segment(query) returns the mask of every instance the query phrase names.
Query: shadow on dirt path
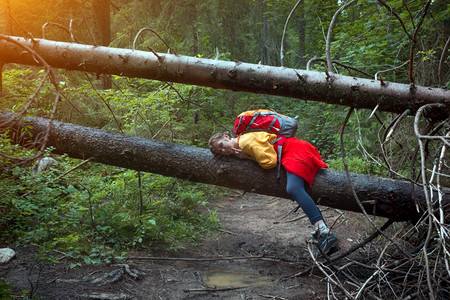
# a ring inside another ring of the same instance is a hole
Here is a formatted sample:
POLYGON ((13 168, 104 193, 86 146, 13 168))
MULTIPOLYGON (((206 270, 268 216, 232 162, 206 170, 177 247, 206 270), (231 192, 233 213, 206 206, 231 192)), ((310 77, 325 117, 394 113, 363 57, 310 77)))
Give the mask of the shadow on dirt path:
MULTIPOLYGON (((217 236, 207 238, 198 246, 175 252, 132 253, 126 263, 111 265, 84 265, 73 269, 69 269, 69 262, 62 261, 58 264, 35 263, 32 249, 17 249, 17 258, 8 264, 0 267, 1 276, 5 278, 18 289, 30 291, 34 297, 44 299, 326 299, 327 284, 319 272, 305 276, 290 278, 290 276, 304 270, 312 265, 305 240, 310 238, 312 228, 302 211, 294 212, 296 205, 288 200, 254 194, 247 194, 214 201, 209 204, 211 210, 217 210, 222 226, 217 236)), ((321 207, 323 214, 330 224, 337 220, 334 230, 340 238, 341 252, 361 239, 357 226, 360 215, 346 212, 344 216, 338 211, 321 207)))

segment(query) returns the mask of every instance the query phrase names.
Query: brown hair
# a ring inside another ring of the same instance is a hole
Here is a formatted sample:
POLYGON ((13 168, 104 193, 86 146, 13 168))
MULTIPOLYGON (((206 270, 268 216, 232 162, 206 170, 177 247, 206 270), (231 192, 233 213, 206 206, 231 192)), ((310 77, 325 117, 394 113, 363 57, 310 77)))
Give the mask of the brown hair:
POLYGON ((220 133, 217 133, 215 134, 209 139, 208 144, 210 151, 214 154, 220 154, 217 148, 217 147, 216 143, 221 139, 222 139, 224 135, 228 135, 228 133, 224 132, 220 133))

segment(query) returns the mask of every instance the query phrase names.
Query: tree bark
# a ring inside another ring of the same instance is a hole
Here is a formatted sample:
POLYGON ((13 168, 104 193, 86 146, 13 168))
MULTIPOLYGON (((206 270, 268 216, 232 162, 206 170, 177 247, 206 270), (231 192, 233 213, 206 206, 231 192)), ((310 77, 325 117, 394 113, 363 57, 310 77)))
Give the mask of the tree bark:
POLYGON ((8 0, 6 1, 7 9, 7 13, 8 17, 7 18, 8 20, 9 34, 12 35, 14 34, 13 29, 13 22, 12 17, 13 15, 11 11, 10 0, 8 0))
POLYGON ((99 45, 105 46, 109 45, 111 41, 110 18, 110 4, 109 0, 92 0, 93 19, 94 27, 95 43, 99 45))
MULTIPOLYGON (((378 106, 378 110, 396 113, 408 112, 413 113, 424 104, 438 103, 442 106, 437 117, 446 118, 450 112, 450 91, 443 89, 418 86, 388 82, 384 82, 341 75, 287 68, 237 62, 204 59, 178 55, 147 52, 143 51, 93 46, 36 39, 32 40, 18 37, 13 38, 19 42, 33 49, 47 61, 52 67, 100 73, 111 74, 198 85, 221 89, 282 96, 324 102, 352 107, 373 109, 378 106)), ((30 65, 35 65, 39 63, 28 53, 24 53, 23 49, 3 39, 0 34, 0 52, 4 61, 30 65)))
MULTIPOLYGON (((206 149, 152 140, 54 121, 51 125, 47 146, 55 147, 54 153, 61 154, 65 153, 73 158, 86 159, 93 157, 96 162, 183 179, 191 181, 227 187, 262 194, 290 199, 285 190, 285 175, 280 183, 276 182, 277 170, 263 170, 255 161, 243 160, 233 157, 215 157, 206 149)), ((422 208, 425 201, 423 189, 417 186, 412 190, 409 182, 355 174, 351 174, 351 179, 355 186, 357 195, 369 214, 391 218, 397 220, 407 220, 416 219, 420 213, 416 211, 415 203, 412 199, 412 192, 416 201, 422 208)), ((362 212, 351 193, 346 174, 340 171, 323 169, 318 172, 313 185, 311 194, 314 200, 321 205, 351 211, 362 212)), ((42 137, 48 128, 50 120, 46 119, 30 117, 20 121, 12 119, 16 114, 0 112, 0 124, 8 124, 8 128, 13 128, 12 132, 18 132, 26 126, 31 126, 30 130, 34 137, 42 137)), ((450 190, 444 188, 444 200, 445 204, 450 204, 450 190)), ((38 147, 41 141, 35 140, 35 146, 38 147)))
MULTIPOLYGON (((105 46, 109 46, 111 41, 110 8, 110 0, 92 0, 93 19, 94 27, 95 44, 105 46)), ((103 89, 111 89, 112 85, 111 76, 108 74, 101 74, 102 86, 103 89)))

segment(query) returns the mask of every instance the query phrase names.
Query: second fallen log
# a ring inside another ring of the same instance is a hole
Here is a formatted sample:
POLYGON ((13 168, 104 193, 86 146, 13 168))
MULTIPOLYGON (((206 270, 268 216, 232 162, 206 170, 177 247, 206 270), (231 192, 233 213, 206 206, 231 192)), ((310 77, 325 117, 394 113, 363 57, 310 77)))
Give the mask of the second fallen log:
MULTIPOLYGON (((47 145, 55 148, 54 153, 66 154, 73 158, 86 159, 92 157, 98 162, 111 165, 204 183, 227 187, 262 194, 290 199, 283 185, 276 182, 276 170, 262 170, 256 162, 238 159, 233 157, 215 158, 208 149, 163 142, 122 134, 114 133, 82 126, 59 122, 50 123, 48 119, 30 117, 21 121, 16 120, 9 124, 7 128, 14 128, 18 130, 29 125, 34 136, 41 136, 51 126, 47 145)), ((421 212, 417 212, 415 203, 412 199, 412 191, 417 203, 424 204, 425 200, 423 189, 416 185, 411 191, 411 183, 404 181, 362 175, 352 173, 351 178, 356 188, 356 192, 368 213, 375 215, 401 220, 416 219, 421 212)), ((341 171, 322 169, 318 173, 314 182, 312 194, 314 200, 322 205, 340 209, 359 212, 361 211, 350 190, 346 174, 341 171)), ((10 120, 16 115, 11 113, 0 113, 0 123, 10 120)), ((450 203, 450 193, 449 189, 444 189, 444 203, 450 203)))

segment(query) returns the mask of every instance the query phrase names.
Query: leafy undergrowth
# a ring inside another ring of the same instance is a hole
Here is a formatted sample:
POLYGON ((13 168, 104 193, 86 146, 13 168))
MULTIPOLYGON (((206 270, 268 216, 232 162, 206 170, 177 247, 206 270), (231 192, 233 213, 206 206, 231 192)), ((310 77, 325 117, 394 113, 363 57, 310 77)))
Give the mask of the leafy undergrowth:
MULTIPOLYGON (((208 187, 172 178, 91 163, 83 165, 69 172, 81 162, 64 156, 58 156, 56 164, 48 170, 32 175, 31 166, 20 166, 10 167, 16 162, 13 158, 0 157, 0 166, 3 170, 0 179, 0 242, 4 244, 37 245, 45 252, 53 250, 63 251, 68 256, 82 259, 87 263, 108 262, 112 257, 123 256, 130 250, 164 245, 165 248, 177 249, 195 241, 219 226, 216 213, 205 208, 208 198, 217 193, 224 193, 221 189, 208 187)), ((3 134, 0 140, 3 151, 12 157, 30 157, 35 153, 13 146, 3 134)))

